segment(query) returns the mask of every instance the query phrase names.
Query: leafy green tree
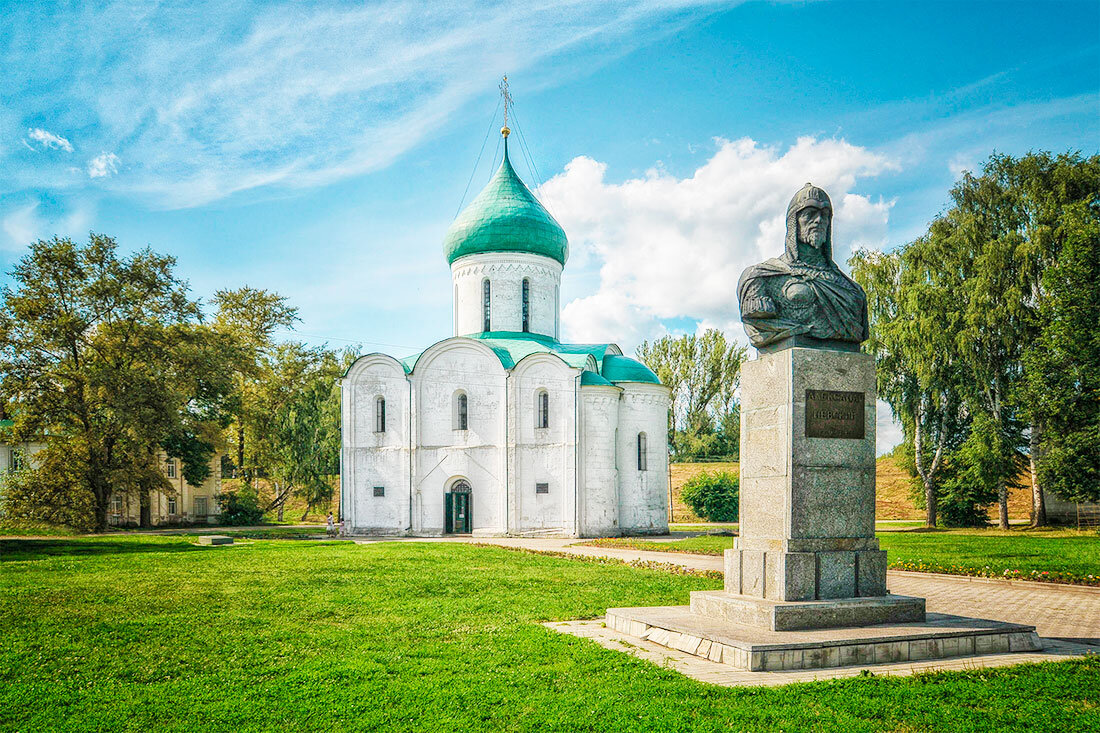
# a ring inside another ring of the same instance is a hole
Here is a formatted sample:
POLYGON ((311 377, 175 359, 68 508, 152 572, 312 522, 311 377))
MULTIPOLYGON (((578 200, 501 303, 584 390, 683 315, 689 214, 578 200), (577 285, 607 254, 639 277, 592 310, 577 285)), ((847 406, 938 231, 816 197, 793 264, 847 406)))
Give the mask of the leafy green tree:
POLYGON ((1005 457, 1010 453, 997 443, 1003 439, 1001 432, 988 414, 978 413, 964 443, 953 453, 947 467, 943 483, 942 512, 943 525, 951 527, 988 525, 987 506, 996 501, 999 483, 1012 473, 1013 462, 1004 465, 1005 457))
POLYGON ((1022 241, 1019 231, 1012 226, 1011 201, 1004 188, 991 179, 966 173, 951 191, 953 207, 931 226, 941 273, 949 273, 960 282, 957 294, 963 318, 955 335, 955 350, 971 377, 961 385, 968 410, 974 416, 984 415, 983 427, 997 434, 980 444, 1002 452, 983 461, 988 470, 970 473, 974 479, 993 481, 998 503, 998 526, 1009 529, 1007 498, 1009 486, 1016 474, 1024 442, 1020 416, 1011 398, 1021 373, 1020 364, 1024 333, 1023 291, 1015 271, 1015 253, 1022 241))
POLYGON ((247 484, 241 486, 238 490, 223 493, 220 498, 220 514, 219 521, 224 524, 234 526, 247 526, 260 524, 263 520, 263 510, 259 504, 259 498, 254 488, 247 484))
POLYGON ((1022 376, 1014 384, 1013 402, 1028 425, 1028 451, 1032 483, 1032 526, 1046 524, 1044 493, 1047 482, 1059 493, 1077 497, 1096 496, 1097 464, 1100 448, 1095 429, 1100 418, 1100 396, 1096 366, 1100 358, 1095 334, 1100 315, 1096 276, 1100 249, 1100 156, 1084 157, 1077 153, 1031 153, 1018 159, 994 154, 983 169, 983 177, 991 179, 1008 194, 1012 218, 1007 226, 1014 228, 1019 242, 1013 254, 1022 307, 1022 376))
POLYGON ((1037 338, 1024 352, 1026 386, 1021 392, 1036 426, 1042 426, 1041 442, 1037 440, 1038 431, 1033 427, 1031 442, 1033 480, 1067 499, 1075 501, 1100 501, 1100 327, 1100 205, 1094 198, 1066 206, 1061 217, 1060 233, 1063 238, 1057 259, 1042 272, 1044 296, 1038 313, 1042 324, 1037 338))
MULTIPOLYGON (((935 480, 924 467, 939 470, 945 498, 956 507, 973 506, 973 497, 996 496, 999 526, 1008 528, 1007 490, 1016 484, 1026 456, 1032 474, 1032 525, 1045 524, 1044 487, 1050 485, 1063 495, 1079 498, 1096 497, 1100 466, 1100 375, 1096 325, 1100 320, 1096 254, 1100 249, 1100 156, 1033 154, 1018 158, 994 154, 977 176, 967 172, 951 190, 951 207, 931 224, 927 234, 891 255, 860 253, 853 259, 854 272, 867 291, 873 331, 868 346, 878 359, 879 390, 904 427, 916 470, 924 482, 929 524, 934 521, 935 480), (929 437, 935 448, 928 457, 929 437)), ((963 521, 974 512, 964 508, 951 521, 963 521)))
POLYGON ((934 241, 928 236, 890 254, 861 250, 850 261, 854 277, 867 292, 870 332, 865 348, 876 357, 878 396, 889 404, 896 419, 901 423, 912 460, 912 469, 920 484, 921 502, 926 511, 926 526, 936 527, 940 484, 949 451, 961 442, 965 428, 965 417, 958 389, 962 378, 960 360, 955 356, 952 334, 962 316, 953 293, 958 283, 948 282, 937 272, 934 241))
POLYGON ((218 413, 225 384, 222 356, 233 346, 213 330, 201 325, 199 305, 188 297, 187 286, 173 274, 175 260, 146 249, 120 259, 115 239, 94 233, 85 247, 66 239, 39 240, 11 271, 14 287, 4 287, 0 315, 0 396, 13 407, 13 440, 45 440, 45 449, 34 457, 22 496, 43 496, 43 491, 66 495, 65 507, 88 507, 94 516, 86 523, 99 531, 107 527, 108 502, 113 491, 138 495, 146 508, 150 491, 169 488, 158 459, 160 449, 172 439, 212 434, 203 421, 218 413))
MULTIPOLYGON (((969 397, 972 410, 988 413, 1000 436, 993 444, 1006 453, 993 463, 1007 472, 998 477, 999 526, 1007 528, 1007 491, 1026 447, 1033 478, 1032 525, 1045 524, 1042 465, 1054 444, 1062 444, 1065 435, 1087 438, 1089 431, 1077 431, 1074 425, 1087 424, 1096 411, 1095 398, 1063 402, 1070 420, 1059 420, 1060 432, 1049 432, 1046 423, 1053 414, 1046 398, 1050 385, 1058 382, 1061 375, 1050 369, 1044 351, 1053 339, 1043 337, 1063 316, 1054 309, 1070 305, 1064 297, 1051 301, 1052 294, 1069 285, 1056 276, 1075 271, 1058 267, 1063 258, 1075 256, 1066 250, 1067 239, 1077 237, 1091 242, 1094 258, 1097 241, 1094 233, 1100 177, 1100 156, 1084 158, 1078 154, 1033 153, 1018 159, 994 154, 986 163, 979 177, 966 174, 952 191, 953 206, 941 223, 952 228, 952 238, 942 268, 960 270, 965 276, 960 294, 965 306, 964 328, 959 332, 959 353, 966 359, 974 377, 969 397)), ((1075 364, 1086 365, 1096 359, 1086 340, 1077 342, 1083 348, 1072 357, 1075 364)), ((1072 451, 1088 453, 1090 445, 1087 439, 1072 451)), ((1081 295, 1089 295, 1088 283, 1077 282, 1072 287, 1084 286, 1081 295)))
POLYGON ((645 341, 638 347, 637 356, 672 390, 672 408, 670 418, 670 443, 678 456, 714 455, 723 441, 716 433, 716 423, 735 408, 735 393, 739 384, 740 366, 746 355, 746 348, 728 340, 720 330, 708 329, 700 336, 689 334, 678 337, 666 336, 651 342, 645 341))
POLYGON ((287 298, 266 290, 246 286, 233 290, 224 289, 216 292, 213 301, 215 307, 214 326, 218 331, 230 338, 239 350, 232 396, 232 430, 235 435, 237 469, 247 469, 246 446, 257 421, 262 417, 258 411, 258 392, 264 373, 265 363, 275 347, 274 334, 280 329, 290 329, 298 319, 298 310, 288 304, 287 298))
POLYGON ((349 352, 339 355, 322 347, 310 348, 294 341, 276 345, 266 361, 263 376, 256 387, 257 415, 255 433, 256 463, 272 481, 275 495, 265 511, 277 510, 280 521, 287 501, 292 495, 306 500, 306 514, 313 507, 331 501, 334 492, 333 479, 339 472, 340 438, 339 393, 336 381, 355 356, 349 352))

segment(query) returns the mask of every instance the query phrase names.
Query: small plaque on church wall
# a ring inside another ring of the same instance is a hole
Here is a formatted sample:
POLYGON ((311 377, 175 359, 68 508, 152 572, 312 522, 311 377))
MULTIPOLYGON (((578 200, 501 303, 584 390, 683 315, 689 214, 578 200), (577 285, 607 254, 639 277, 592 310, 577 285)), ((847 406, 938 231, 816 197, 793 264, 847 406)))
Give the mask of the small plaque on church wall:
POLYGON ((863 439, 865 435, 865 396, 863 392, 857 392, 826 390, 806 390, 805 408, 806 437, 856 439, 863 439))

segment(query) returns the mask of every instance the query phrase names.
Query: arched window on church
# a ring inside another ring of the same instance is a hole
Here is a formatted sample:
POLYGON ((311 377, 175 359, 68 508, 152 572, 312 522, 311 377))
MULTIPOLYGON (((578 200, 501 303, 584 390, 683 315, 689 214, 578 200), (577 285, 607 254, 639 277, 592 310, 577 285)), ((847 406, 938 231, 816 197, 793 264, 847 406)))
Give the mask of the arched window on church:
POLYGON ((386 433, 386 403, 385 398, 381 396, 377 396, 375 400, 375 425, 374 432, 379 433, 386 433))
POLYGON ((529 296, 530 286, 528 278, 524 278, 522 282, 521 294, 522 304, 522 332, 529 332, 530 328, 530 307, 529 296))
POLYGON ((642 432, 637 435, 637 464, 639 472, 647 470, 647 440, 646 433, 642 432))
POLYGON ((541 389, 536 392, 536 428, 549 428, 549 398, 548 393, 545 389, 541 389))
POLYGON ((491 304, 491 287, 489 279, 487 278, 483 280, 483 331, 487 332, 491 330, 490 308, 491 304))
POLYGON ((453 419, 453 429, 458 430, 468 430, 468 399, 466 394, 462 391, 455 392, 453 419))

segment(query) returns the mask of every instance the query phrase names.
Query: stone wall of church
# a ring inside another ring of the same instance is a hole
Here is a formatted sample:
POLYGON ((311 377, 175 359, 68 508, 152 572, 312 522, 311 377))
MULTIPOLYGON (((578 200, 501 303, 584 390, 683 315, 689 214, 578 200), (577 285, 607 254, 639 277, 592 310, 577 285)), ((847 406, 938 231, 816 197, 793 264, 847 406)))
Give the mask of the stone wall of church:
POLYGON ((623 393, 620 400, 618 426, 619 525, 623 534, 666 533, 668 528, 667 515, 669 481, 667 441, 667 417, 669 406, 669 389, 661 385, 634 383, 620 383, 623 393), (639 467, 638 434, 644 434, 646 445, 644 467, 639 467))
POLYGON ((452 265, 454 332, 456 336, 484 332, 483 283, 487 278, 490 283, 490 330, 522 332, 522 281, 527 278, 529 285, 529 332, 559 338, 559 294, 562 265, 552 258, 522 253, 502 252, 472 255, 458 259, 452 265))
POLYGON ((473 534, 504 534, 507 530, 507 499, 504 482, 506 474, 506 373, 496 355, 485 345, 468 341, 437 344, 420 356, 411 378, 414 410, 414 444, 412 486, 413 534, 434 535, 443 534, 445 496, 459 480, 466 481, 471 488, 473 534), (467 409, 466 430, 458 424, 457 396, 466 395, 467 409))
POLYGON ((532 354, 517 364, 509 379, 509 437, 510 529, 516 533, 542 532, 574 535, 576 522, 576 449, 577 445, 576 396, 577 373, 555 356, 547 354, 532 354), (548 402, 547 427, 540 427, 539 400, 544 391, 548 402))
POLYGON ((342 505, 347 531, 356 534, 443 535, 445 496, 460 480, 471 487, 471 513, 473 534, 537 533, 589 536, 667 532, 668 471, 666 425, 669 395, 664 386, 638 383, 580 387, 577 371, 553 355, 538 353, 521 360, 511 372, 506 371, 493 351, 480 342, 460 340, 438 343, 423 354, 408 377, 397 360, 376 353, 357 360, 342 383, 342 505), (638 467, 637 437, 646 434, 645 466, 638 467), (539 400, 544 391, 548 402, 547 427, 539 419, 539 400), (466 424, 460 424, 457 396, 466 397, 466 424), (384 430, 380 426, 379 400, 385 400, 384 430))
POLYGON ((403 534, 410 529, 410 443, 411 411, 409 382, 401 365, 388 355, 371 354, 356 361, 342 382, 342 511, 347 531, 355 533, 403 534), (379 400, 385 400, 385 425, 379 424, 379 400))
POLYGON ((616 446, 621 388, 613 386, 589 385, 580 388, 580 402, 581 438, 578 485, 578 494, 580 526, 578 534, 583 537, 615 536, 621 534, 619 523, 619 480, 616 465, 616 446))

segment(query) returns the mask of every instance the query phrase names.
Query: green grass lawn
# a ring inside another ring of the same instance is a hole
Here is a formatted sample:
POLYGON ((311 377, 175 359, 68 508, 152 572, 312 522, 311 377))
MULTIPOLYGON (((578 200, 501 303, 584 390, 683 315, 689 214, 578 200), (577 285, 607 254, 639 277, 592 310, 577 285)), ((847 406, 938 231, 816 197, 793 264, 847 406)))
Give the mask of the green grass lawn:
MULTIPOLYGON (((1075 530, 1022 530, 960 529, 927 531, 886 531, 877 533, 881 547, 889 552, 890 566, 894 568, 943 573, 1017 578, 1100 585, 1100 535, 1094 532, 1079 532, 1075 530)), ((733 546, 734 538, 729 536, 705 535, 667 542, 641 540, 637 538, 609 538, 593 540, 584 544, 656 551, 719 555, 733 546)))
POLYGON ((0 536, 73 536, 81 533, 66 527, 28 520, 8 520, 0 521, 0 536))
POLYGON ((225 547, 199 548, 187 538, 130 536, 86 539, 14 540, 0 542, 0 729, 25 731, 160 730, 448 730, 463 731, 545 730, 696 731, 725 730, 998 730, 1026 728, 1068 731, 1100 728, 1100 659, 901 678, 871 677, 766 689, 722 689, 538 625, 538 621, 599 617, 608 606, 687 603, 689 590, 719 587, 719 580, 459 544, 257 541, 225 547))
POLYGON ((902 569, 1069 582, 1100 585, 1100 537, 1097 533, 1068 530, 1025 531, 1021 530, 946 530, 879 533, 880 546, 888 552, 890 566, 902 569))

